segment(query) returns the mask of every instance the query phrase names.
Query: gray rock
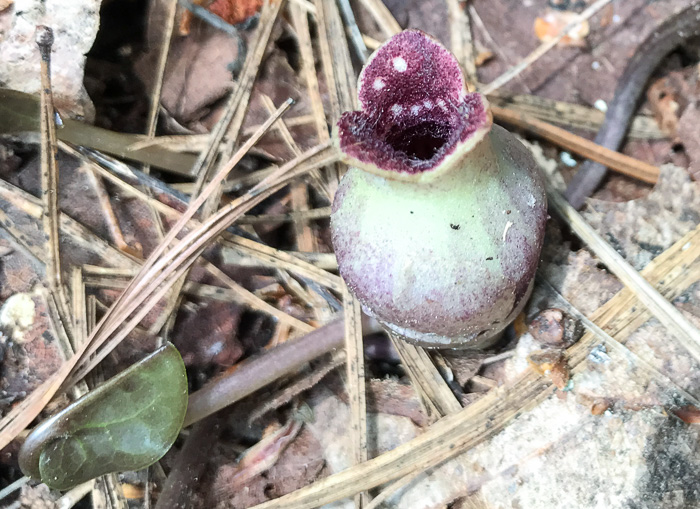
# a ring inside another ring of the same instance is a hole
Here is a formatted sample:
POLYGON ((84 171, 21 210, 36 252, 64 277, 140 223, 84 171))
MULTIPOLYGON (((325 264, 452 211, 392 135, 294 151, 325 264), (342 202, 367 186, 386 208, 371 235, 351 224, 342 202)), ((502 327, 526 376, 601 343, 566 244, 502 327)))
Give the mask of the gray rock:
POLYGON ((72 117, 82 117, 90 121, 94 118, 94 107, 83 85, 85 55, 93 44, 100 23, 99 12, 101 0, 16 0, 13 6, 0 13, 0 86, 34 94, 40 91, 40 58, 34 35, 36 26, 41 24, 49 26, 54 30, 54 42, 52 54, 52 84, 56 106, 63 113, 72 117))

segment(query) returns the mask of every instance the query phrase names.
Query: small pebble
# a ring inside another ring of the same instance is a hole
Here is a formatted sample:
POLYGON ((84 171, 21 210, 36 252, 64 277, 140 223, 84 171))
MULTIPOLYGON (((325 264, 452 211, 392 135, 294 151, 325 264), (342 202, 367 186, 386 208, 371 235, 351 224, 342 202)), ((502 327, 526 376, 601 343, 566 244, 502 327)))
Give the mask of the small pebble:
POLYGON ((560 155, 560 159, 562 163, 569 167, 574 167, 578 164, 577 162, 572 156, 569 152, 561 152, 560 155))

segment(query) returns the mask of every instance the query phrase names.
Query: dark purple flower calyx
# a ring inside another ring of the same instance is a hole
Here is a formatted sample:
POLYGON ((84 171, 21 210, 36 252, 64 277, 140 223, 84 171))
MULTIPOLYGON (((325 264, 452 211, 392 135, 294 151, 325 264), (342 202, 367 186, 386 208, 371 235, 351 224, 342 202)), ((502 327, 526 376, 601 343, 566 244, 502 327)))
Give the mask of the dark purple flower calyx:
POLYGON ((361 110, 343 113, 338 123, 337 139, 346 161, 353 166, 394 180, 426 181, 455 167, 463 155, 471 150, 490 131, 492 120, 486 100, 481 94, 467 92, 461 70, 451 53, 435 40, 418 30, 407 30, 395 36, 376 51, 363 69, 358 84, 361 110))

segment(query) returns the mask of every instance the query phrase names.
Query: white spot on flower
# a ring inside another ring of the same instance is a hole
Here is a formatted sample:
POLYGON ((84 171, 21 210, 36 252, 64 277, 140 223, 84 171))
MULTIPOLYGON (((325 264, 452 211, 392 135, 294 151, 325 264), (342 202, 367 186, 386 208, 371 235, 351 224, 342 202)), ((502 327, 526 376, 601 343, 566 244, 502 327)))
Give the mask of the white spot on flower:
POLYGON ((396 115, 400 115, 403 111, 403 107, 402 106, 398 104, 394 104, 391 108, 391 112, 396 115))
POLYGON ((536 200, 534 196, 531 193, 528 198, 528 203, 527 201, 528 206, 532 208, 536 204, 536 200))
POLYGON ((445 110, 446 108, 446 104, 444 100, 443 99, 439 99, 437 100, 437 104, 441 109, 445 110))
POLYGON ((420 112, 421 106, 419 105, 415 105, 411 107, 411 113, 415 115, 416 115, 420 112))
POLYGON ((507 221, 507 222, 504 229, 502 237, 503 242, 507 241, 506 240, 506 236, 508 231, 513 225, 514 224, 510 221, 507 221))
POLYGON ((407 69, 407 64, 406 60, 402 57, 395 57, 392 62, 394 69, 399 72, 405 72, 407 69))
POLYGON ((384 88, 386 86, 385 85, 384 81, 380 78, 376 78, 373 83, 373 88, 376 90, 380 90, 384 88))
POLYGON ((427 109, 431 109, 433 107, 433 103, 429 100, 425 100, 423 104, 427 109))

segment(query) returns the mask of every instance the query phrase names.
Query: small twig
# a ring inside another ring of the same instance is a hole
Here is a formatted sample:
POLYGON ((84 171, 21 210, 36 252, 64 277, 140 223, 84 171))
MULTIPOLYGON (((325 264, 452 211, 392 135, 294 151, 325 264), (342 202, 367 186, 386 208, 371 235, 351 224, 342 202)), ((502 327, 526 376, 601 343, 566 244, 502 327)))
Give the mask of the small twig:
POLYGON ((271 394, 261 401, 257 403, 254 409, 249 413, 247 418, 249 423, 254 423, 267 414, 290 402, 296 396, 310 389, 318 383, 331 372, 345 364, 345 350, 337 350, 330 355, 328 360, 323 362, 314 364, 313 368, 287 385, 271 394))
POLYGON ((258 357, 246 360, 236 368, 209 382, 206 386, 190 395, 184 426, 188 426, 236 402, 280 378, 294 372, 313 359, 343 346, 344 330, 344 320, 338 319, 301 337, 291 340, 266 352, 258 357))
MULTIPOLYGON (((352 464, 357 465, 368 460, 367 445, 367 423, 364 354, 361 320, 361 313, 359 301, 350 293, 346 285, 343 285, 343 298, 345 333, 346 369, 346 384, 350 405, 350 427, 352 454, 352 464)), ((355 507, 360 509, 365 505, 367 494, 362 493, 355 496, 355 507)))
POLYGON ((559 33, 559 35, 548 41, 543 43, 539 46, 517 65, 511 68, 494 80, 481 88, 480 92, 484 94, 488 94, 500 88, 522 72, 553 48, 566 36, 571 32, 579 27, 581 23, 587 20, 612 0, 598 0, 586 9, 580 14, 559 33))
POLYGON ((60 262, 58 206, 58 185, 59 181, 58 166, 58 153, 55 120, 55 112, 51 84, 51 51, 54 40, 53 30, 49 27, 41 25, 36 28, 36 42, 39 48, 41 59, 41 140, 41 193, 44 212, 42 218, 43 228, 47 238, 48 255, 46 257, 46 275, 50 291, 54 294, 61 320, 70 338, 72 322, 70 317, 68 300, 63 282, 60 262))
MULTIPOLYGON (((480 29, 482 35, 491 46, 495 53, 502 59, 504 63, 510 66, 513 65, 509 54, 505 53, 494 39, 478 13, 472 2, 468 2, 469 17, 474 25, 480 29)), ((522 78, 523 77, 518 77, 519 82, 526 92, 531 93, 530 89, 522 78)))
POLYGON ((85 496, 93 490, 95 484, 95 480, 91 480, 77 486, 69 491, 56 502, 56 509, 70 509, 83 499, 85 496))
POLYGON ((413 482, 426 473, 420 469, 399 479, 386 486, 364 509, 376 509, 381 506, 382 503, 399 490, 413 482))
MULTIPOLYGON (((300 73, 305 82, 312 114, 312 118, 316 129, 316 133, 320 142, 327 142, 330 138, 327 120, 322 101, 314 57, 307 12, 295 2, 290 8, 292 23, 297 36, 301 59, 301 66, 300 73)), ((332 193, 323 179, 316 179, 319 188, 330 202, 332 199, 332 193)), ((322 45, 321 57, 324 57, 324 46, 322 45)), ((319 25, 320 29, 324 28, 319 25)))
POLYGON ((7 486, 0 490, 0 501, 1 501, 8 496, 14 492, 20 489, 29 482, 30 478, 25 476, 18 479, 7 486))
POLYGON ((111 203, 110 198, 99 176, 92 171, 85 172, 87 178, 91 183, 96 194, 98 202, 102 209, 107 226, 113 242, 118 249, 136 258, 143 258, 142 250, 133 248, 125 240, 115 213, 111 203))
POLYGON ((411 378, 412 383, 418 393, 423 395, 429 403, 427 410, 432 410, 428 415, 432 420, 436 420, 447 415, 460 411, 462 407, 434 364, 431 358, 423 348, 415 346, 406 342, 396 333, 388 332, 392 342, 401 359, 402 364, 411 378))
POLYGON ((398 23, 384 3, 380 0, 361 0, 361 4, 369 11, 375 20, 377 22, 385 37, 387 39, 400 32, 401 28, 398 23))
MULTIPOLYGON (((503 91, 497 91, 488 96, 488 100, 491 106, 499 106, 515 112, 520 112, 535 118, 569 129, 577 129, 584 130, 594 133, 598 131, 604 122, 605 114, 593 107, 526 94, 509 94, 503 91)), ((637 115, 633 120, 628 134, 629 138, 643 140, 668 139, 670 134, 661 131, 653 116, 637 115)))
MULTIPOLYGON (((268 0, 264 2, 260 17, 260 24, 256 31, 251 51, 247 54, 241 74, 234 91, 229 98, 220 119, 210 133, 210 140, 208 148, 201 153, 194 166, 193 173, 198 176, 193 196, 199 195, 207 183, 211 181, 216 159, 225 136, 228 136, 230 146, 237 143, 240 130, 249 105, 249 100, 259 67, 279 12, 282 2, 277 0, 268 0)), ((209 217, 218 206, 220 191, 218 187, 216 192, 212 192, 202 211, 202 217, 209 217)))
MULTIPOLYGON (((157 122, 160 105, 164 73, 166 64, 171 40, 174 29, 178 0, 169 0, 166 3, 167 7, 164 13, 166 24, 163 31, 160 47, 160 51, 156 67, 155 79, 150 96, 150 104, 147 122, 146 136, 151 139, 155 136, 157 122)), ((205 9, 206 12, 211 13, 205 9)))
POLYGON ((368 58, 369 53, 356 22, 349 0, 338 0, 341 14, 345 23, 349 38, 357 55, 359 60, 363 62, 368 58))
MULTIPOLYGON (((297 249, 301 251, 316 251, 316 240, 310 227, 307 222, 296 222, 292 225, 294 232, 297 249)), ((291 186, 290 193, 292 210, 296 211, 303 211, 308 210, 308 191, 306 182, 300 182, 291 186)), ((301 151, 281 117, 275 125, 277 131, 281 136, 284 142, 295 157, 300 155, 301 151)), ((261 102, 270 115, 274 110, 274 105, 271 99, 265 94, 261 94, 261 102)), ((320 181, 320 175, 316 174, 316 175, 320 181)))
POLYGON ((655 183, 658 179, 659 171, 657 167, 623 154, 610 150, 582 137, 573 134, 563 129, 532 117, 523 113, 495 106, 490 106, 495 118, 500 121, 523 128, 530 132, 581 156, 601 163, 622 174, 627 175, 648 183, 655 183))
POLYGON ((240 36, 236 27, 227 22, 217 15, 207 9, 188 0, 176 0, 180 5, 213 27, 227 33, 232 36, 238 38, 240 41, 240 36))
POLYGON ((448 17, 450 28, 450 48, 461 66, 465 73, 469 90, 472 91, 476 90, 476 86, 478 79, 475 61, 475 54, 470 22, 469 18, 458 0, 446 0, 448 12, 448 17))
POLYGON ((487 357, 481 360, 481 366, 485 366, 493 364, 510 358, 515 354, 514 350, 508 350, 501 353, 487 357))
POLYGON ((331 211, 331 207, 323 207, 314 209, 297 211, 284 214, 271 214, 255 216, 246 215, 236 222, 238 224, 280 223, 284 222, 305 221, 316 219, 327 219, 330 215, 331 211))

